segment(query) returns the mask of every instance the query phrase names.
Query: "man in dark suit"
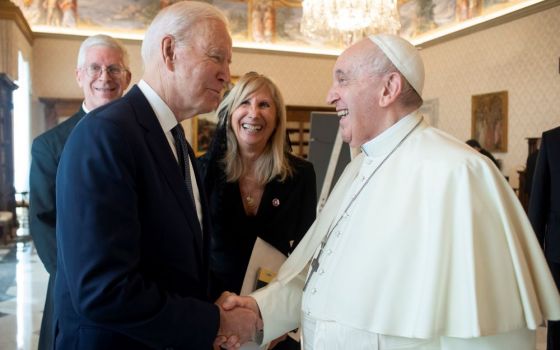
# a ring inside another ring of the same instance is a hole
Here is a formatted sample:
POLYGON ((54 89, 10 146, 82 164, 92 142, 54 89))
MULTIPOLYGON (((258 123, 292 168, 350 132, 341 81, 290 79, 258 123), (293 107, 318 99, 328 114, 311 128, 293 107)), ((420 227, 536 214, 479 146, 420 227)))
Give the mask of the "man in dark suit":
POLYGON ((124 91, 130 83, 131 75, 128 69, 128 57, 127 52, 123 45, 111 37, 104 35, 96 35, 86 39, 79 49, 76 72, 76 79, 84 94, 84 100, 81 109, 67 120, 37 137, 32 144, 32 161, 30 175, 30 231, 40 258, 49 274, 49 279, 39 339, 39 350, 52 349, 53 339, 53 310, 54 306, 53 293, 56 270, 56 230, 55 179, 60 156, 69 134, 86 113, 111 101, 121 97, 124 91))
POLYGON ((538 157, 538 153, 539 151, 540 150, 536 149, 535 150, 531 152, 528 156, 526 161, 525 176, 525 192, 527 196, 527 198, 530 198, 530 195, 532 187, 534 173, 538 157))
MULTIPOLYGON (((542 133, 541 146, 537 158, 537 162, 534 172, 528 214, 533 227, 539 241, 544 250, 545 256, 551 271, 557 287, 560 286, 560 127, 542 133)), ((549 321, 547 327, 547 350, 560 350, 560 321, 549 321)))
POLYGON ((58 268, 55 291, 55 349, 209 349, 220 340, 228 340, 229 344, 250 339, 261 325, 258 316, 247 309, 228 313, 208 299, 208 255, 211 236, 207 205, 191 149, 186 142, 180 122, 217 108, 223 87, 229 82, 232 44, 224 15, 208 3, 184 1, 165 8, 156 17, 146 32, 141 51, 145 70, 142 80, 122 98, 90 113, 78 124, 69 138, 62 155, 57 176, 57 218, 58 268))

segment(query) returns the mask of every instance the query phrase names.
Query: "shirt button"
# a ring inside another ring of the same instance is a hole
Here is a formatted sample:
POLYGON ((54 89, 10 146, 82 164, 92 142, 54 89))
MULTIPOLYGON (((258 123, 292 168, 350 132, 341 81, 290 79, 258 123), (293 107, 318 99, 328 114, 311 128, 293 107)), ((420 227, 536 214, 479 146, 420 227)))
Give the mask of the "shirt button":
POLYGON ((327 255, 331 255, 332 254, 332 250, 330 249, 327 250, 327 255))
POLYGON ((307 316, 310 316, 311 314, 310 310, 307 310, 306 313, 307 316))
POLYGON ((319 275, 323 275, 325 271, 323 270, 325 269, 320 269, 319 271, 319 275))
POLYGON ((317 293, 317 289, 315 288, 313 288, 311 292, 312 294, 316 294, 317 293))
POLYGON ((341 233, 342 232, 338 231, 336 233, 336 237, 340 237, 341 233))

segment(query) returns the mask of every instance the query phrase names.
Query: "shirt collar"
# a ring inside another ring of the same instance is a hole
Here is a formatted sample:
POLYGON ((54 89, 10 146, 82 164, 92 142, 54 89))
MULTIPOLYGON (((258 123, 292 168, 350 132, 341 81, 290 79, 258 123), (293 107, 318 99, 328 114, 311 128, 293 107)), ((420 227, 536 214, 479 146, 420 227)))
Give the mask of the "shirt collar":
POLYGON ((364 154, 369 157, 374 157, 386 154, 389 150, 393 149, 418 122, 422 118, 418 111, 415 111, 403 118, 393 125, 371 140, 362 145, 361 149, 364 154))
POLYGON ((86 114, 90 112, 90 110, 86 107, 85 103, 85 99, 82 103, 82 108, 85 113, 86 114))
POLYGON ((178 122, 173 113, 169 107, 153 89, 148 83, 141 79, 137 85, 144 95, 153 109, 164 132, 168 132, 174 127, 178 124, 178 122))

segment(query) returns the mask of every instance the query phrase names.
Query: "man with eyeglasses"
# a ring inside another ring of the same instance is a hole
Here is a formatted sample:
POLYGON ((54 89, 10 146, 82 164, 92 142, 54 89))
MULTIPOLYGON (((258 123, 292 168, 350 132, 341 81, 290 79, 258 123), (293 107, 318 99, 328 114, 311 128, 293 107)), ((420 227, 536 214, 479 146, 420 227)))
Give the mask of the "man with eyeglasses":
POLYGON ((128 54, 124 46, 112 37, 105 35, 97 35, 87 38, 81 45, 78 55, 76 74, 77 83, 83 90, 84 100, 80 110, 67 120, 37 137, 33 142, 32 149, 32 161, 30 175, 30 232, 33 238, 38 254, 50 276, 49 279, 39 340, 38 350, 53 349, 53 318, 54 302, 53 297, 55 277, 57 266, 55 183, 58 164, 63 148, 70 133, 78 122, 89 112, 112 101, 121 97, 131 80, 131 74, 128 69, 128 54))

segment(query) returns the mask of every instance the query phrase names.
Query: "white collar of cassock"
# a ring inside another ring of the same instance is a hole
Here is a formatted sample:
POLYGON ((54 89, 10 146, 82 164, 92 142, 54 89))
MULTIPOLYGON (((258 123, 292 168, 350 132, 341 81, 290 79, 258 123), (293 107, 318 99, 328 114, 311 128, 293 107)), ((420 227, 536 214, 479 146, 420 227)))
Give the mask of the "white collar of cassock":
POLYGON ((384 155, 391 151, 419 121, 423 117, 416 111, 404 117, 396 123, 371 140, 362 145, 362 152, 368 157, 376 157, 384 155))

